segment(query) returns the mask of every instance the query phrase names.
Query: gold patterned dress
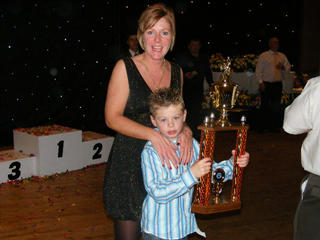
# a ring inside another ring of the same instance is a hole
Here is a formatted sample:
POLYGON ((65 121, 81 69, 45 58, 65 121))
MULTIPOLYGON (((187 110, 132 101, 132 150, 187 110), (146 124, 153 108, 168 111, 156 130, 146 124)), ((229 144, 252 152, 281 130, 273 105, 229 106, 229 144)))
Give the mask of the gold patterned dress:
MULTIPOLYGON (((107 164, 105 173, 103 189, 103 199, 106 213, 119 220, 128 220, 139 221, 141 216, 141 210, 143 201, 146 195, 144 187, 141 166, 141 153, 146 142, 145 140, 141 140, 123 135, 118 133, 115 137, 114 141, 107 164)), ((128 78, 129 88, 129 95, 124 112, 124 116, 145 126, 152 127, 149 115, 148 97, 152 92, 142 77, 132 59, 128 57, 123 59, 125 64, 128 78)), ((177 64, 171 62, 171 78, 170 87, 181 88, 180 68, 177 64)))

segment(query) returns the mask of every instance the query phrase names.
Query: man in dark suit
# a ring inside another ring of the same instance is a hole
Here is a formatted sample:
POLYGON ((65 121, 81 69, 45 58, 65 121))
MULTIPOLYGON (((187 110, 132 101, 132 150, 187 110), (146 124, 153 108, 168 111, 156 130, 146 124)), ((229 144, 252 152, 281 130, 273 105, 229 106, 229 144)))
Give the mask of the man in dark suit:
POLYGON ((128 34, 127 42, 126 42, 128 46, 128 49, 124 52, 123 56, 130 56, 128 57, 134 56, 140 54, 139 48, 139 44, 137 39, 137 35, 135 34, 130 34, 129 36, 128 34))
POLYGON ((210 69, 209 60, 208 56, 204 51, 200 51, 201 47, 201 43, 199 38, 191 38, 188 43, 186 51, 176 56, 176 62, 180 65, 182 69, 184 74, 184 78, 183 95, 185 103, 186 108, 188 111, 188 117, 187 122, 193 132, 195 138, 199 141, 200 139, 200 132, 197 128, 202 122, 203 118, 202 113, 202 108, 204 85, 204 80, 210 85, 212 82, 212 73, 210 69))

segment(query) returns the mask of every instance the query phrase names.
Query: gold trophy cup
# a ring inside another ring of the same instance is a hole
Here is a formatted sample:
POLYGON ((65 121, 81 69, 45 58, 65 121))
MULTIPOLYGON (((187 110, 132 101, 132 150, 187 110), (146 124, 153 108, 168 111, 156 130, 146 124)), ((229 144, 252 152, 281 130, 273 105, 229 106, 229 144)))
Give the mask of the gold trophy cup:
POLYGON ((231 78, 231 67, 230 69, 231 61, 229 57, 224 61, 224 63, 221 67, 223 71, 218 82, 212 84, 212 88, 210 91, 210 97, 212 101, 214 107, 220 112, 220 116, 216 123, 217 126, 223 127, 232 125, 228 119, 228 111, 233 108, 235 104, 239 94, 238 87, 238 85, 232 82, 230 78, 231 78))

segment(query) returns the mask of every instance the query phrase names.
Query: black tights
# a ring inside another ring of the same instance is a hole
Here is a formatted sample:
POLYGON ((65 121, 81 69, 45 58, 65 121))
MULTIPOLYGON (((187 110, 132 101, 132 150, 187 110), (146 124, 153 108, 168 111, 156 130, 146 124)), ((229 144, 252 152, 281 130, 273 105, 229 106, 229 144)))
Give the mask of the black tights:
POLYGON ((139 240, 140 236, 140 223, 139 221, 123 220, 119 220, 115 219, 114 222, 115 240, 139 240))

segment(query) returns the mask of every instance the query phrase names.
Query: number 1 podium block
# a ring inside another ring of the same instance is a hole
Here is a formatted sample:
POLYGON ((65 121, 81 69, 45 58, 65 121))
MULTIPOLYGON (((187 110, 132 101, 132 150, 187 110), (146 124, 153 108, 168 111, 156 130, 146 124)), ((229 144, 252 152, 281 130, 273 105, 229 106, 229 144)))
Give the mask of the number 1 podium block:
POLYGON ((83 168, 85 164, 82 154, 82 131, 75 129, 57 125, 52 125, 46 126, 18 129, 13 130, 14 146, 15 151, 21 151, 26 154, 33 154, 37 157, 36 164, 36 175, 39 176, 51 175, 57 173, 61 173, 67 171, 75 170, 83 168))
POLYGON ((8 149, 10 150, 4 150, 0 151, 0 183, 3 183, 8 181, 19 180, 30 177, 36 174, 36 170, 35 166, 36 162, 36 157, 34 156, 27 155, 20 152, 18 152, 12 149, 8 149))
POLYGON ((109 136, 94 132, 89 131, 85 131, 84 133, 83 131, 83 157, 86 164, 87 165, 97 164, 102 163, 107 161, 111 148, 111 147, 113 143, 114 137, 109 136))

